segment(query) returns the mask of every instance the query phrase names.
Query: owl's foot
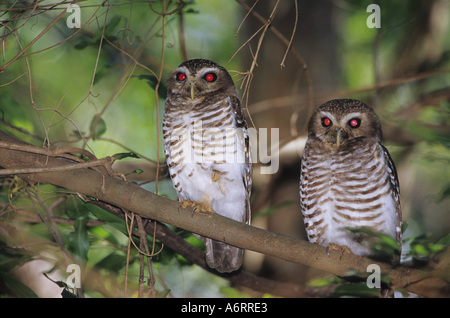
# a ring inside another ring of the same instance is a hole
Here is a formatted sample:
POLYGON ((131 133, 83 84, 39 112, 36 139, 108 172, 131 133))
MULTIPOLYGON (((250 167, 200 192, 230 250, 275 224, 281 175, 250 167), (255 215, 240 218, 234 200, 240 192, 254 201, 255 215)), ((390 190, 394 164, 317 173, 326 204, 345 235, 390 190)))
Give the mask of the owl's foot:
POLYGON ((330 249, 332 250, 336 250, 341 252, 340 257, 341 258, 345 253, 349 253, 351 254, 352 252, 349 247, 345 246, 341 246, 333 243, 331 243, 327 245, 326 250, 327 255, 330 256, 329 251, 330 253, 330 249))
POLYGON ((211 178, 212 182, 217 182, 219 180, 220 176, 219 174, 214 171, 211 178))
POLYGON ((192 213, 197 212, 209 212, 214 213, 214 211, 210 205, 209 203, 203 202, 198 202, 189 200, 185 200, 181 202, 181 207, 185 208, 188 207, 193 207, 193 209, 192 213))

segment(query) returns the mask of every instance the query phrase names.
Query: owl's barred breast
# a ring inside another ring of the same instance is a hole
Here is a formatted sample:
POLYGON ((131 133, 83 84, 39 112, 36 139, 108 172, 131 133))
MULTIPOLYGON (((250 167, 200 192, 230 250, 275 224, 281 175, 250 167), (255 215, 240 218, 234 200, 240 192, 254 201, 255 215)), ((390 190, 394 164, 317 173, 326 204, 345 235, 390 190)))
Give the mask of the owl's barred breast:
POLYGON ((348 247, 356 254, 367 254, 367 250, 352 238, 352 234, 344 229, 348 227, 364 227, 396 237, 396 203, 391 191, 389 164, 387 165, 383 147, 377 142, 369 138, 361 137, 349 141, 335 151, 325 151, 317 140, 309 140, 305 148, 305 153, 302 161, 300 199, 308 238, 311 242, 326 245, 332 243, 348 247))
POLYGON ((225 99, 208 106, 208 112, 203 109, 191 109, 186 112, 186 108, 175 106, 166 112, 163 123, 163 133, 165 141, 166 158, 171 178, 181 200, 190 200, 198 202, 206 202, 211 205, 215 212, 242 222, 246 222, 245 203, 239 210, 228 205, 238 202, 246 202, 246 191, 243 179, 245 172, 245 156, 243 143, 245 131, 237 127, 229 100, 225 99))

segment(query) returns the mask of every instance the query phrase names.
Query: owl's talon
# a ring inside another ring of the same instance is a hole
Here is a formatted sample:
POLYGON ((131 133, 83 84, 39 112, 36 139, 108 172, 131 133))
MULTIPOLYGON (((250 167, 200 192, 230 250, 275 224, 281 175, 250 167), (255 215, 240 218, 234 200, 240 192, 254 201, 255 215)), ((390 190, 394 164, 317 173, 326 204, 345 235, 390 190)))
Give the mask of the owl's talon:
POLYGON ((192 211, 192 215, 193 217, 194 213, 199 212, 214 213, 213 209, 212 208, 209 203, 192 201, 190 200, 185 200, 181 202, 181 207, 184 208, 189 207, 193 207, 192 211))
POLYGON ((327 256, 330 256, 329 251, 330 253, 330 249, 334 250, 339 251, 341 252, 339 258, 341 259, 344 254, 349 253, 351 254, 352 252, 349 247, 345 246, 341 246, 333 243, 331 243, 326 246, 326 250, 327 256))

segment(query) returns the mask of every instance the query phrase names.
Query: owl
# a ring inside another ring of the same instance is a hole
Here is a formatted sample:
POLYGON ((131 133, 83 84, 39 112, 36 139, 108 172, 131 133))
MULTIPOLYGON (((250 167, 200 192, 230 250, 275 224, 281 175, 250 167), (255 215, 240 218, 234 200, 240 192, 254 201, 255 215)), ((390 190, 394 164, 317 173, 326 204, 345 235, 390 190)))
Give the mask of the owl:
MULTIPOLYGON (((183 207, 190 206, 197 210, 217 213, 221 215, 246 224, 250 224, 250 200, 252 181, 252 168, 250 152, 250 143, 246 123, 233 81, 226 69, 209 60, 203 59, 193 59, 181 63, 170 76, 167 86, 168 90, 163 121, 163 134, 165 155, 171 180, 183 207)), ((206 250, 206 261, 209 266, 220 272, 232 272, 241 267, 243 260, 243 249, 207 238, 203 238, 206 250)))
MULTIPOLYGON (((397 172, 393 161, 388 151, 382 144, 382 133, 380 121, 373 109, 360 101, 349 99, 337 99, 326 102, 316 109, 310 119, 308 127, 308 137, 301 162, 300 185, 300 204, 309 241, 325 246, 352 252, 357 255, 370 255, 369 237, 353 234, 347 228, 365 228, 391 236, 401 245, 402 234, 401 229, 402 222, 397 172)), ((397 261, 398 254, 393 261, 397 261)))

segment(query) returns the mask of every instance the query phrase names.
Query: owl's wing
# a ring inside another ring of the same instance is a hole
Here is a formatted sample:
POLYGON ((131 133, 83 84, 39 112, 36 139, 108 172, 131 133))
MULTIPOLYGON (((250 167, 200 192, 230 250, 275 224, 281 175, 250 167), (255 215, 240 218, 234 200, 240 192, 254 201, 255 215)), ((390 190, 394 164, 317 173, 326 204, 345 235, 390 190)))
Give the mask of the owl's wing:
POLYGON ((397 226, 396 240, 401 243, 402 239, 402 234, 401 230, 402 224, 402 215, 400 201, 400 187, 396 168, 394 162, 387 149, 380 143, 380 145, 383 150, 385 161, 388 168, 389 169, 390 183, 394 199, 396 204, 397 222, 396 226, 397 226))
POLYGON ((245 168, 246 175, 245 173, 246 195, 246 223, 250 225, 251 216, 250 199, 251 195, 252 181, 252 171, 251 152, 251 148, 250 143, 249 136, 250 135, 246 134, 245 139, 245 164, 246 170, 245 168))
POLYGON ((252 170, 251 151, 250 138, 249 140, 248 128, 242 108, 240 104, 240 100, 235 96, 230 96, 230 100, 234 114, 236 119, 237 127, 243 129, 244 135, 244 141, 245 163, 245 171, 244 182, 246 186, 246 210, 245 223, 250 225, 251 215, 250 200, 252 184, 252 170))
POLYGON ((242 128, 240 127, 247 129, 248 126, 247 125, 243 111, 241 106, 240 101, 237 96, 230 96, 230 100, 233 111, 235 114, 237 124, 238 128, 242 128))

